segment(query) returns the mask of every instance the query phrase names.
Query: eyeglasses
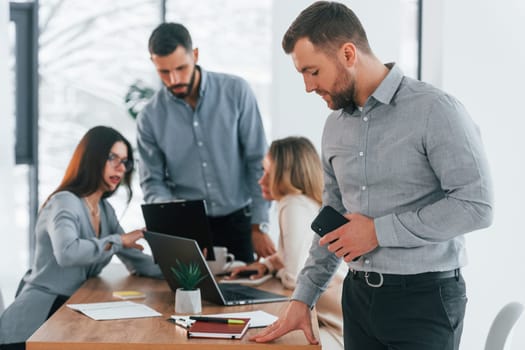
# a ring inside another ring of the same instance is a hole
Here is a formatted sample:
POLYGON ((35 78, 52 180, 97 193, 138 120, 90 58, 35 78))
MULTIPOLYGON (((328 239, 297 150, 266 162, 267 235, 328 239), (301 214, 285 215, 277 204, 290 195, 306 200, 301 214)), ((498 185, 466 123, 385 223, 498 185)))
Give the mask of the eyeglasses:
POLYGON ((126 172, 130 172, 133 168, 134 165, 132 160, 125 158, 126 159, 121 158, 115 154, 114 153, 110 153, 107 160, 111 165, 115 168, 119 167, 121 164, 124 165, 125 169, 126 172))

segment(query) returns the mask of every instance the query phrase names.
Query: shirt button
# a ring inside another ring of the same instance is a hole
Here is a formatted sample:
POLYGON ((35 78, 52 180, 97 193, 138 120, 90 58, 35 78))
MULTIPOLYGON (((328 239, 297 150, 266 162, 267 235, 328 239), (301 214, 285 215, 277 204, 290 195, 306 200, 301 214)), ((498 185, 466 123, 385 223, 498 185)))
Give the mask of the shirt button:
POLYGON ((364 154, 364 152, 359 152, 359 156, 361 156, 361 158, 364 154))
POLYGON ((203 142, 199 141, 198 143, 198 147, 199 145, 201 147, 203 144, 203 142))
POLYGON ((362 186, 361 188, 364 192, 366 190, 366 186, 362 186))
POLYGON ((366 123, 368 121, 368 117, 364 117, 363 119, 366 123))
POLYGON ((194 121, 193 125, 196 127, 199 125, 198 121, 194 121))
POLYGON ((206 161, 205 163, 204 161, 202 164, 203 167, 206 167, 207 165, 206 161))
POLYGON ((211 183, 207 183, 207 187, 211 187, 211 183))

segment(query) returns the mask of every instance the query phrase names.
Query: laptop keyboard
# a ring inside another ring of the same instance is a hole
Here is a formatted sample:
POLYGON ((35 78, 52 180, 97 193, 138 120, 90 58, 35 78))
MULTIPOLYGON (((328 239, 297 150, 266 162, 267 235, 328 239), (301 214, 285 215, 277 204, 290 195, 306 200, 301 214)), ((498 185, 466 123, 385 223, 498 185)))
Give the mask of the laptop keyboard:
POLYGON ((245 294, 233 291, 223 291, 223 295, 227 301, 241 301, 249 299, 245 294))
POLYGON ((255 300, 270 299, 281 296, 268 292, 260 290, 247 286, 240 285, 236 284, 218 284, 225 299, 229 301, 238 301, 255 300))
POLYGON ((220 285, 220 288, 222 293, 226 300, 233 301, 240 301, 250 299, 252 299, 253 295, 252 294, 254 293, 248 293, 251 291, 245 289, 238 285, 220 285))

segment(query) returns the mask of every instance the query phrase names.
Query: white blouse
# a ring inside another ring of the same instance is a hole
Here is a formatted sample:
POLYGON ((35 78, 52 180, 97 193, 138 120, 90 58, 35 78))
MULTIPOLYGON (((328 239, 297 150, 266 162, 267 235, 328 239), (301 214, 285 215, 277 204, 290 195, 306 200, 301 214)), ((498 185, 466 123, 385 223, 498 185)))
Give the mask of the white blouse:
POLYGON ((310 198, 302 194, 291 194, 285 196, 277 202, 278 217, 280 234, 279 235, 277 252, 266 259, 270 263, 266 266, 284 265, 275 275, 281 280, 283 285, 289 289, 294 289, 297 276, 304 265, 312 242, 313 232, 310 227, 312 221, 319 211, 320 205, 310 198))

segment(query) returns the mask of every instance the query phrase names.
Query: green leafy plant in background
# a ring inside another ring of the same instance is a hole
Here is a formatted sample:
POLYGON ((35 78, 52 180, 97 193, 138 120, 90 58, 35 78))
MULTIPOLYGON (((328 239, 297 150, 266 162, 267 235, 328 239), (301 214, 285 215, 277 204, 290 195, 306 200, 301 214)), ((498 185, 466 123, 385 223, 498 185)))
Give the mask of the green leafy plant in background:
POLYGON ((149 87, 143 82, 141 80, 137 80, 130 86, 126 94, 125 98, 125 102, 128 112, 133 119, 137 119, 136 118, 142 109, 153 95, 155 92, 154 88, 149 87))
POLYGON ((204 275, 199 267, 196 263, 183 264, 176 258, 176 267, 171 267, 171 270, 177 280, 184 290, 193 290, 197 289, 197 285, 208 276, 204 275))

